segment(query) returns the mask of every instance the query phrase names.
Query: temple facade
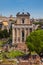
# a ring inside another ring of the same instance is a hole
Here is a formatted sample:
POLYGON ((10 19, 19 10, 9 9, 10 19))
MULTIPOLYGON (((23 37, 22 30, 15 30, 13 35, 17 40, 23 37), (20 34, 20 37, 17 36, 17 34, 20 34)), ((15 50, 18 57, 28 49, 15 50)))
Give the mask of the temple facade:
POLYGON ((23 13, 18 12, 16 16, 16 19, 15 24, 12 24, 12 45, 18 44, 21 43, 19 44, 24 44, 26 40, 26 37, 30 35, 30 32, 34 31, 33 30, 33 26, 30 21, 30 15, 27 11, 27 13, 21 12, 23 13))

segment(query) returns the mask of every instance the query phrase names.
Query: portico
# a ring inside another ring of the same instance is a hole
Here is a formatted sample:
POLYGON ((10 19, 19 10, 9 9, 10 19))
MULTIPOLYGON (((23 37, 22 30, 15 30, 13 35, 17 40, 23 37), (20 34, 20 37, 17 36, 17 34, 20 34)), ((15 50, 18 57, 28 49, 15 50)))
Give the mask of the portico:
POLYGON ((32 26, 30 25, 21 25, 23 24, 19 25, 13 25, 15 24, 12 25, 13 31, 12 29, 13 37, 13 44, 16 43, 14 44, 19 43, 25 43, 26 39, 27 36, 30 35, 30 28, 32 28, 32 26))

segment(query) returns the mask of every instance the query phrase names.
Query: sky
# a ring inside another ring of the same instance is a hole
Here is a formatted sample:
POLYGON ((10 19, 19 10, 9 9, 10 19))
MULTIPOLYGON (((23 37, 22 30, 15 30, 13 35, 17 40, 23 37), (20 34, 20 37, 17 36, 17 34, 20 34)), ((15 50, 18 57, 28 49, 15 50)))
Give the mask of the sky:
POLYGON ((0 0, 0 15, 6 16, 10 16, 12 14, 14 16, 16 16, 17 12, 29 12, 31 16, 31 18, 43 18, 43 0, 0 0))

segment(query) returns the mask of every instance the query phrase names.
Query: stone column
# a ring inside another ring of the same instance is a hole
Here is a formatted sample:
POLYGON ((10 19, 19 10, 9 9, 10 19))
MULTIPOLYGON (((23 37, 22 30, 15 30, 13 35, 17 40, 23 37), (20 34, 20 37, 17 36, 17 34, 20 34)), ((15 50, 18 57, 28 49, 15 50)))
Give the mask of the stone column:
POLYGON ((20 43, 22 43, 22 29, 20 27, 20 43))
POLYGON ((15 33, 14 24, 12 27, 12 45, 14 45, 15 41, 15 33))
POLYGON ((15 30, 15 45, 17 42, 17 27, 15 30))
POLYGON ((18 42, 18 29, 16 29, 17 36, 16 39, 17 44, 18 42))
POLYGON ((24 35, 25 33, 24 37, 24 41, 26 41, 26 28, 24 28, 24 35))
POLYGON ((28 37, 30 34, 30 29, 28 27, 28 37))

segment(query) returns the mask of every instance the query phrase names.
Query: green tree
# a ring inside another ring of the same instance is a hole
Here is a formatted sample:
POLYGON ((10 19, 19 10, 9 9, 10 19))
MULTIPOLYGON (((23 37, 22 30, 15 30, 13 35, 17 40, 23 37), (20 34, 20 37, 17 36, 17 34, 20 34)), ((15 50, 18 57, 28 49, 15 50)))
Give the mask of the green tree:
POLYGON ((9 37, 9 33, 8 33, 7 29, 5 29, 1 32, 3 33, 3 38, 5 38, 9 37))
POLYGON ((3 34, 1 30, 0 31, 0 39, 4 38, 3 37, 3 34))
POLYGON ((40 55, 42 52, 43 54, 43 30, 37 30, 33 32, 30 34, 31 35, 27 37, 26 42, 28 49, 29 47, 30 52, 33 51, 34 51, 40 55))
POLYGON ((3 29, 5 30, 0 30, 0 39, 9 37, 9 33, 8 33, 7 29, 3 29))

